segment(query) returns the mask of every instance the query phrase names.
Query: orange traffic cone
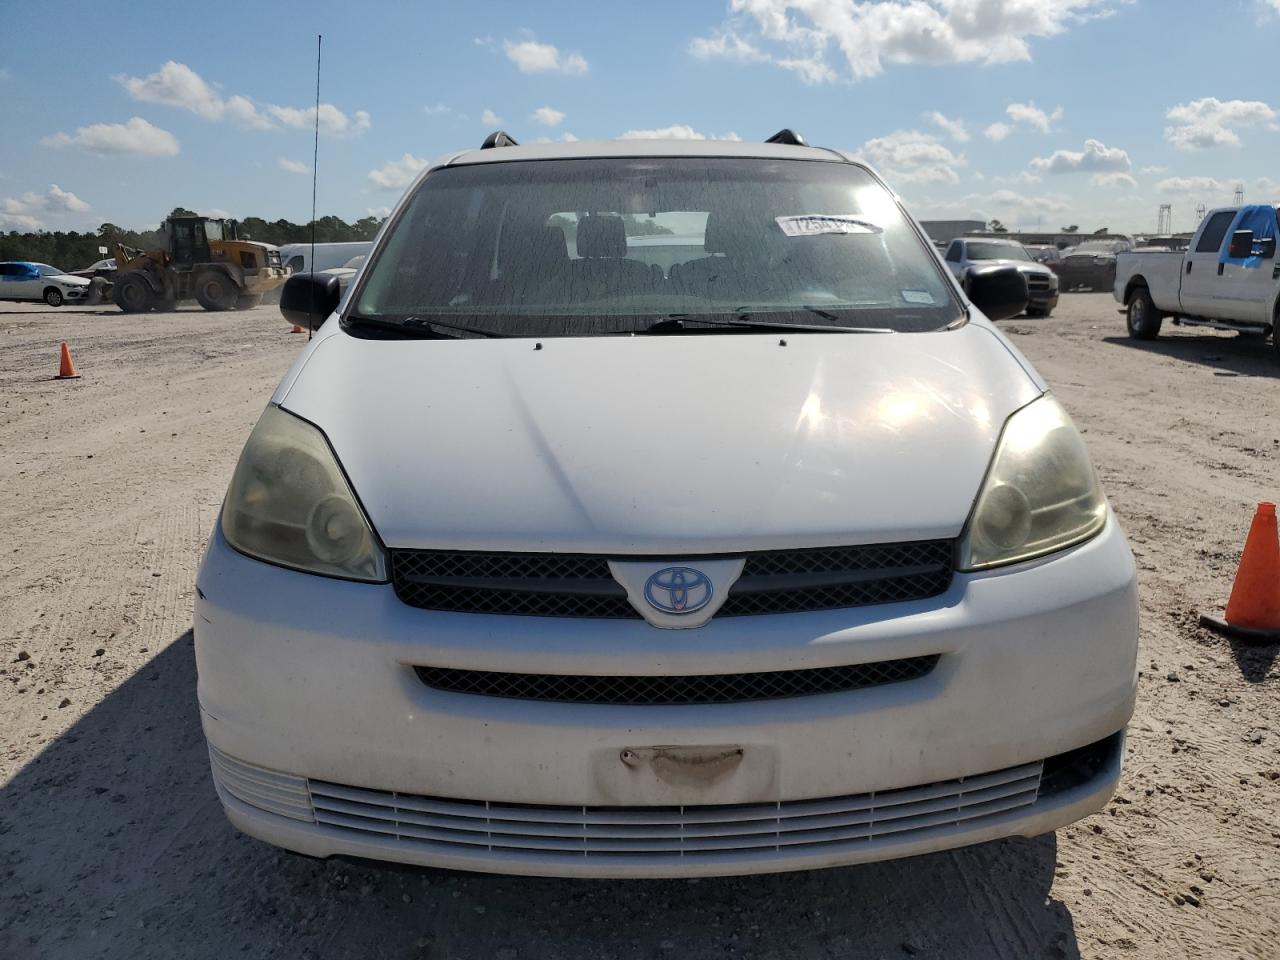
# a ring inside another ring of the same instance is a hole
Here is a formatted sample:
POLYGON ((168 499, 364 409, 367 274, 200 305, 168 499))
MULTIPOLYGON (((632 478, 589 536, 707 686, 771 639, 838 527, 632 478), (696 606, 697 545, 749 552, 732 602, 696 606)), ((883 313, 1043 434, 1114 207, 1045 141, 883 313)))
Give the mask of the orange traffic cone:
POLYGON ((75 379, 80 378, 71 357, 67 342, 63 341, 61 344, 59 373, 54 379, 75 379))
POLYGON ((303 327, 297 324, 294 324, 290 332, 292 334, 297 334, 305 332, 303 327))
POLYGON ((1262 643, 1280 642, 1280 539, 1277 532, 1276 504, 1269 502, 1260 502, 1247 537, 1240 564, 1223 619, 1201 614, 1199 623, 1213 630, 1243 640, 1262 643))

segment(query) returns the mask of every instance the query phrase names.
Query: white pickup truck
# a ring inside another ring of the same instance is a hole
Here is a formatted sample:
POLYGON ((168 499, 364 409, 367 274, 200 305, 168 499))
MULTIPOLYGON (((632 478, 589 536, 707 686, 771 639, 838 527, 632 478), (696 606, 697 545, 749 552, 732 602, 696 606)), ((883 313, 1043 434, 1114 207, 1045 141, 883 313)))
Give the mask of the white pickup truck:
POLYGON ((1247 335, 1264 337, 1271 332, 1280 360, 1280 262, 1276 256, 1277 236, 1280 232, 1280 214, 1274 206, 1256 205, 1213 210, 1205 217, 1186 252, 1158 251, 1123 252, 1118 257, 1114 296, 1125 306, 1129 336, 1139 339, 1156 338, 1165 317, 1180 325, 1197 325, 1236 330, 1247 335))

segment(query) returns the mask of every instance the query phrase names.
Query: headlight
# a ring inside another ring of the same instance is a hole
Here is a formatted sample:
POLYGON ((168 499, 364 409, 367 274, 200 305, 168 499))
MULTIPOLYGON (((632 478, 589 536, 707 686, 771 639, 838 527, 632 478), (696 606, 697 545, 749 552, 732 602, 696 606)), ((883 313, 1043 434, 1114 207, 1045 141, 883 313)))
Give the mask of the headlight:
POLYGON ((1016 412, 1005 425, 993 459, 970 518, 960 550, 959 568, 971 571, 1017 562, 1060 550, 1090 538, 1102 529, 1106 515, 1106 502, 1081 436, 1057 401, 1046 395, 1016 412))
POLYGON ((385 555, 325 438, 317 428, 271 405, 255 426, 235 470, 222 510, 221 529, 228 542, 241 552, 261 560, 317 574, 374 582, 386 581, 385 555))

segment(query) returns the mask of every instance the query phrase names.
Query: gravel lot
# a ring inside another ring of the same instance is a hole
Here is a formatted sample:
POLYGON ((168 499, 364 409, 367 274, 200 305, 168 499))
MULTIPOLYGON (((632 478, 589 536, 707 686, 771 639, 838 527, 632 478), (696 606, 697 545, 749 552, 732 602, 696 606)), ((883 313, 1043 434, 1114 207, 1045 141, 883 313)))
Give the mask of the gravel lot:
POLYGON ((1004 326, 1053 386, 1082 428, 1139 561, 1142 599, 1141 680, 1122 787, 1107 812, 1049 836, 858 868, 722 881, 600 883, 408 872, 291 857, 236 834, 223 818, 211 783, 197 714, 190 620, 195 570, 240 446, 301 342, 271 309, 216 315, 197 310, 131 318, 108 308, 0 307, 0 958, 163 958, 900 957, 1280 957, 1280 649, 1238 647, 1196 627, 1196 612, 1224 605, 1255 500, 1280 496, 1280 368, 1269 345, 1224 334, 1176 331, 1154 344, 1132 344, 1109 296, 1067 295, 1052 320, 1013 320, 1004 326), (55 382, 58 341, 68 339, 83 380, 55 382))

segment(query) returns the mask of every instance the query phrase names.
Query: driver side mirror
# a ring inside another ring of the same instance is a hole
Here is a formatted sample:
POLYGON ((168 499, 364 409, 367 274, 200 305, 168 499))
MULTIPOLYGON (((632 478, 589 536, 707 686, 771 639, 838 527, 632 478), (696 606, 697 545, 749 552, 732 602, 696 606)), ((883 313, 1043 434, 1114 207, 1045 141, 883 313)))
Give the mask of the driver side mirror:
POLYGON ((1259 251, 1256 255, 1263 259, 1274 259, 1276 252, 1276 247, 1277 241, 1275 237, 1270 237, 1257 241, 1259 251))
POLYGON ((341 288, 337 277, 330 275, 299 274, 290 277, 282 288, 280 303, 281 312, 287 322, 309 329, 315 329, 321 325, 337 307, 341 298, 341 288))
POLYGON ((1024 312, 1028 304, 1029 296, 1026 278, 1017 268, 1008 266, 993 266, 972 269, 965 276, 963 286, 970 300, 985 316, 994 321, 1011 318, 1024 312))
POLYGON ((1253 230, 1238 230, 1233 233, 1228 250, 1228 257, 1235 259, 1244 259, 1253 256, 1253 230))

